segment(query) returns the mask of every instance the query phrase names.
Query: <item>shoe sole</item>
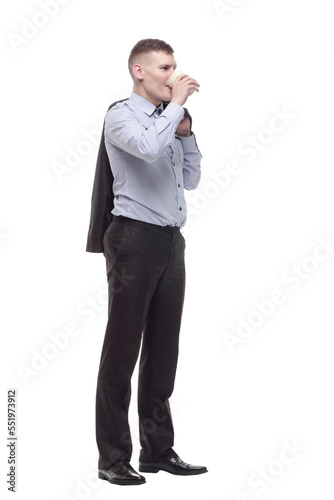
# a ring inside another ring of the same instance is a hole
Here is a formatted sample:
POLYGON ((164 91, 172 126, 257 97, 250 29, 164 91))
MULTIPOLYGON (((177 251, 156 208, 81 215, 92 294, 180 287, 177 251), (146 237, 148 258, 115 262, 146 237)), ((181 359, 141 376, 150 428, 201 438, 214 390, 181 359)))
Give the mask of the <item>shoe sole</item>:
POLYGON ((187 471, 176 471, 170 466, 166 464, 139 464, 139 471, 141 472, 152 473, 157 473, 160 471, 162 471, 170 473, 176 475, 188 476, 189 475, 197 475, 202 474, 208 472, 207 470, 194 470, 186 472, 187 471))
POLYGON ((130 480, 125 480, 121 482, 114 480, 108 478, 101 473, 99 471, 98 476, 98 478, 104 480, 105 480, 112 484, 116 484, 122 486, 132 485, 134 486, 143 484, 147 483, 145 479, 137 482, 134 482, 130 480))

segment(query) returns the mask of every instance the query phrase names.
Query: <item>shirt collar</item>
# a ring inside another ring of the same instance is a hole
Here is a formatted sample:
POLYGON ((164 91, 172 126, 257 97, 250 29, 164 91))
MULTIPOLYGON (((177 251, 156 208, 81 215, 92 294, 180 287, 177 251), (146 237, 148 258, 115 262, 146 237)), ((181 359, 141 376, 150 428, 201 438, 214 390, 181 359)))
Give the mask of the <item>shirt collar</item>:
MULTIPOLYGON (((149 116, 151 116, 154 112, 156 108, 156 106, 152 103, 148 101, 134 92, 132 92, 129 99, 132 102, 136 105, 144 112, 149 116)), ((158 107, 162 107, 161 103, 158 107)))

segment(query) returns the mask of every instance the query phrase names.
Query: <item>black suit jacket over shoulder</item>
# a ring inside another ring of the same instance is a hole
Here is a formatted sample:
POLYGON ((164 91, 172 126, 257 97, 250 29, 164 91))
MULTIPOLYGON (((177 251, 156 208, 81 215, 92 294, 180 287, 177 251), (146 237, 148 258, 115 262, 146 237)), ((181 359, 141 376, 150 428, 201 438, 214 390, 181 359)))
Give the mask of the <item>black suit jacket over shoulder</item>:
MULTIPOLYGON (((106 149, 104 135, 105 125, 104 121, 101 139, 98 152, 91 201, 91 208, 90 221, 88 233, 86 251, 96 253, 104 253, 103 238, 106 230, 112 220, 112 216, 111 212, 114 206, 113 184, 114 178, 111 169, 109 160, 106 149)), ((115 105, 128 99, 115 102, 109 106, 108 111, 115 105)))

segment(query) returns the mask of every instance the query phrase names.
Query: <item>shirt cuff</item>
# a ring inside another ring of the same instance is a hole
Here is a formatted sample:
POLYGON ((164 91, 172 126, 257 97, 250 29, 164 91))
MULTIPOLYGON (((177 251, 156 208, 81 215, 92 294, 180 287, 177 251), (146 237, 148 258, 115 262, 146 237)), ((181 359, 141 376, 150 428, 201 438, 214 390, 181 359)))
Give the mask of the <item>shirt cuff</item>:
POLYGON ((195 136, 191 131, 191 135, 188 137, 177 135, 177 137, 181 140, 184 152, 193 152, 198 150, 197 145, 195 140, 195 136))
POLYGON ((183 107, 176 103, 169 103, 160 116, 165 116, 168 118, 172 121, 174 121, 178 123, 180 122, 184 115, 184 111, 183 107))

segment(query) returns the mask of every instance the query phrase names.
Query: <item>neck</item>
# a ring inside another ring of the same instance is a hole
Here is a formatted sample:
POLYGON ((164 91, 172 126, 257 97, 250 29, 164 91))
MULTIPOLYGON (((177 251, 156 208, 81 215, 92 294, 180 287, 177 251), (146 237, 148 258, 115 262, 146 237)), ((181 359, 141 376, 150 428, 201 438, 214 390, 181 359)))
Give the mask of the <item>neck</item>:
POLYGON ((158 100, 151 96, 147 94, 147 93, 143 87, 141 87, 134 85, 133 90, 133 92, 150 102, 156 107, 157 107, 161 104, 161 100, 162 99, 158 100))

